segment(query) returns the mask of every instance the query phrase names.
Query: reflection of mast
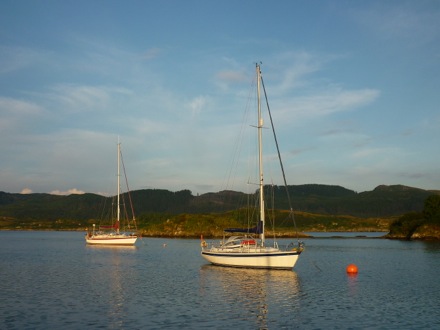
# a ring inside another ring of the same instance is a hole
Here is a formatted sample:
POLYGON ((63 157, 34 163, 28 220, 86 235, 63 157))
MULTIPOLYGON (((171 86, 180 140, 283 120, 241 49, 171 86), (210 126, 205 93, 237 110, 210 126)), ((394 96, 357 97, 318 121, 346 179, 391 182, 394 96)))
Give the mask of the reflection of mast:
POLYGON ((107 328, 112 328, 121 329, 127 323, 125 319, 127 315, 125 310, 128 303, 132 302, 131 293, 135 288, 128 287, 124 280, 127 275, 127 270, 136 277, 137 268, 135 266, 136 259, 131 256, 138 249, 134 246, 87 245, 89 251, 90 263, 104 266, 101 271, 95 272, 95 276, 93 279, 100 285, 91 285, 91 293, 99 300, 101 305, 104 303, 107 307, 101 312, 105 317, 105 321, 100 318, 100 322, 105 322, 101 325, 107 325, 107 328))
POLYGON ((267 285, 260 285, 256 296, 258 299, 257 323, 259 329, 268 329, 267 319, 269 310, 268 309, 266 286, 267 285))
MULTIPOLYGON (((111 305, 109 310, 109 314, 108 316, 111 321, 110 323, 114 326, 118 327, 123 325, 123 313, 122 308, 128 299, 122 287, 122 283, 124 270, 125 266, 122 260, 124 256, 118 248, 113 248, 111 252, 111 262, 112 268, 108 277, 110 278, 110 286, 108 289, 110 293, 112 298, 109 300, 111 305)), ((118 208, 119 210, 119 203, 118 208)))
POLYGON ((117 154, 118 152, 117 159, 117 229, 116 227, 117 234, 119 234, 120 218, 120 144, 119 139, 118 137, 117 154))

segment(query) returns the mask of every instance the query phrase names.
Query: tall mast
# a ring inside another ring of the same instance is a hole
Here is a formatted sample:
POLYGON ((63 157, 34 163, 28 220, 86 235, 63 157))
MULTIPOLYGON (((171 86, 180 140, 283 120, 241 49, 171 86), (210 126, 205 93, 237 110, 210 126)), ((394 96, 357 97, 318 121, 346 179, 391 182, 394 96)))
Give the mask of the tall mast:
POLYGON ((117 153, 117 232, 119 235, 120 216, 120 144, 119 139, 118 137, 117 151, 118 155, 117 153))
POLYGON ((263 171, 263 163, 262 140, 262 135, 263 121, 261 113, 260 87, 261 77, 261 72, 259 64, 257 62, 256 66, 257 80, 257 93, 258 115, 258 140, 259 162, 259 190, 260 194, 259 198, 260 202, 260 219, 262 227, 260 236, 262 245, 264 245, 265 241, 265 233, 264 235, 265 227, 265 214, 264 195, 263 186, 264 188, 263 171))

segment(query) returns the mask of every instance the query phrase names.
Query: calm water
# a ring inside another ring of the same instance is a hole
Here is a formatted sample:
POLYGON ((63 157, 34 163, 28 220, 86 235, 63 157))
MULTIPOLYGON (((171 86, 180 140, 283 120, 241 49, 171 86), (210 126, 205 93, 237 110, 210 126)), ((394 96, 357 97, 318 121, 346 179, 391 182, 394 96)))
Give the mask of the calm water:
POLYGON ((275 271, 222 268, 208 265, 200 255, 199 240, 163 239, 144 238, 133 248, 107 248, 86 246, 81 232, 0 232, 0 329, 196 329, 200 328, 227 329, 426 329, 440 328, 440 243, 391 241, 382 239, 318 238, 305 240, 306 248, 293 271, 275 271), (344 268, 350 263, 356 263, 360 273, 354 277, 347 275, 344 268))

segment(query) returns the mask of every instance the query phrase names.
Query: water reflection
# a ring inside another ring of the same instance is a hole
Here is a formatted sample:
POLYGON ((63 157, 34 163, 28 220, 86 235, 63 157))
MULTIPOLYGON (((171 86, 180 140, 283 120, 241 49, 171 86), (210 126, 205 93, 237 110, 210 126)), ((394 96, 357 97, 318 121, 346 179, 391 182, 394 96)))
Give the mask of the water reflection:
POLYGON ((109 324, 115 328, 122 328, 127 316, 127 309, 126 305, 129 300, 130 296, 129 284, 135 275, 136 270, 135 265, 135 251, 138 249, 134 246, 101 246, 87 245, 87 250, 90 252, 89 267, 90 274, 94 277, 91 278, 91 291, 93 298, 100 310, 99 314, 96 315, 96 319, 89 323, 89 325, 98 325, 109 324))
POLYGON ((350 297, 356 297, 358 292, 358 274, 356 273, 347 273, 347 284, 348 292, 350 297))
POLYGON ((436 254, 440 252, 440 242, 438 241, 434 241, 434 240, 432 241, 421 241, 421 243, 423 246, 426 252, 432 253, 436 254))
POLYGON ((300 280, 296 272, 281 270, 247 269, 222 267, 211 265, 203 265, 200 270, 200 293, 203 299, 207 304, 211 303, 216 305, 216 310, 222 310, 225 315, 217 315, 213 318, 231 318, 244 321, 249 325, 249 321, 254 320, 256 329, 267 329, 269 323, 272 327, 279 320, 285 320, 287 316, 299 307, 300 280), (223 306, 223 310, 219 308, 219 304, 223 306))
POLYGON ((89 245, 90 244, 86 245, 87 250, 88 249, 93 249, 100 250, 98 249, 107 250, 111 250, 130 251, 137 250, 138 248, 137 246, 133 246, 115 245, 89 245))

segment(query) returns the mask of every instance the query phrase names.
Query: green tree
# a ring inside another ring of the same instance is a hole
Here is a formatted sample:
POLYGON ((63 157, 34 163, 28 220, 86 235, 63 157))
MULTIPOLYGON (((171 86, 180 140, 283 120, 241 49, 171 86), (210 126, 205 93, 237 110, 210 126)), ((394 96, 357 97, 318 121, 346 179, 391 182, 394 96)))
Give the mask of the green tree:
POLYGON ((440 223, 440 195, 431 195, 425 200, 423 213, 424 217, 428 222, 435 223, 440 223))
POLYGON ((425 222, 423 218, 423 213, 416 212, 412 212, 403 215, 392 223, 390 227, 390 231, 389 235, 393 237, 404 237, 409 240, 413 234, 417 229, 419 227, 425 222))

